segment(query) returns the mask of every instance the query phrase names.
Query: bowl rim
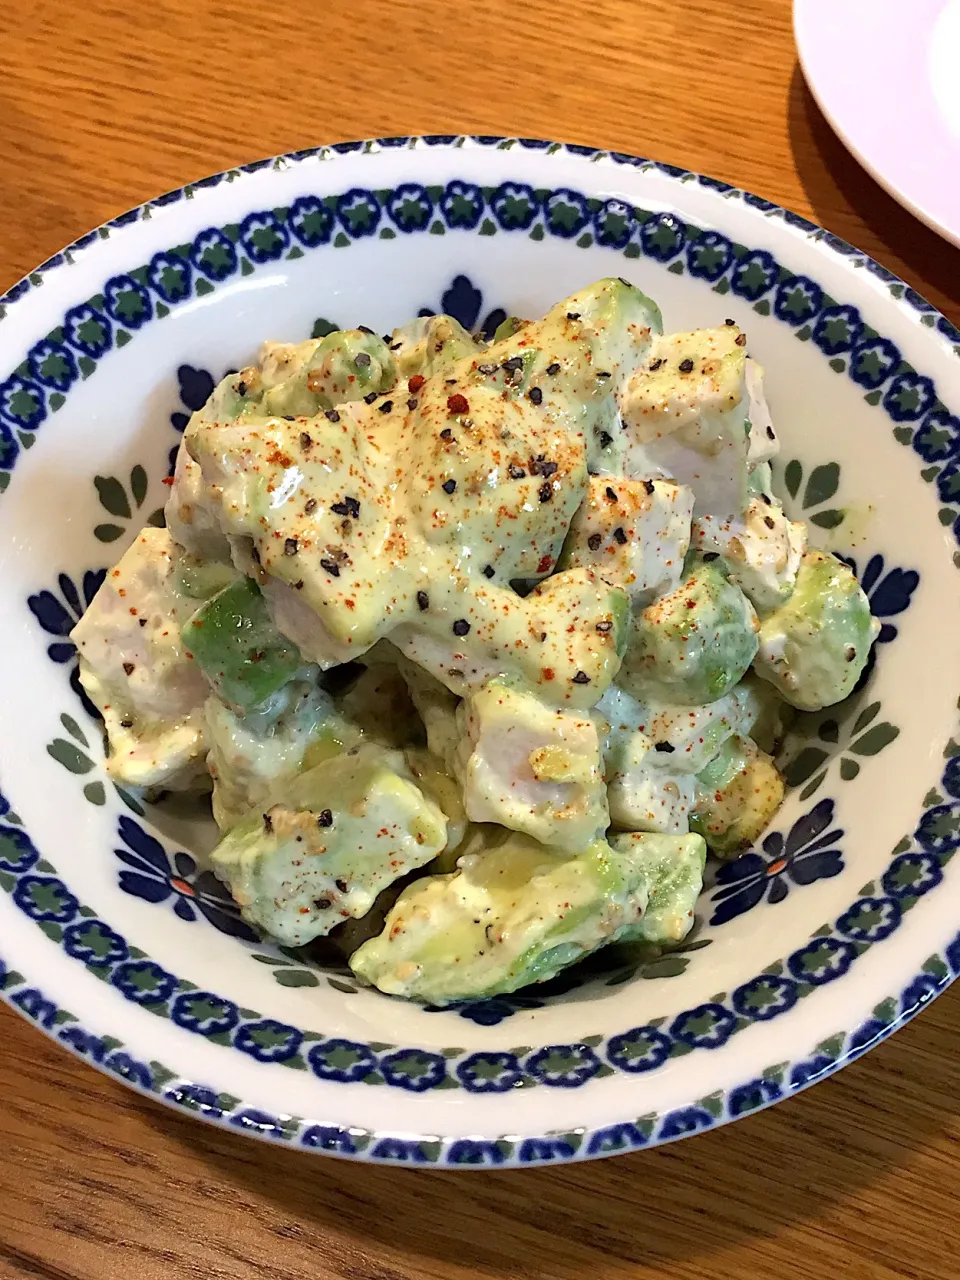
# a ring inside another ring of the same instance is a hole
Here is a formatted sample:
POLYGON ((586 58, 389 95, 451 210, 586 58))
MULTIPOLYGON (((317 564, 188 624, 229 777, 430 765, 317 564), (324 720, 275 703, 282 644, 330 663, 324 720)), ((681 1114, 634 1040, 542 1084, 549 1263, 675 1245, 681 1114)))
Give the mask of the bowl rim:
MULTIPOLYGON (((532 1145, 530 1161, 576 1159, 611 1154, 634 1147, 657 1145, 736 1117, 734 1095, 753 1088, 755 1097, 743 1113, 756 1111, 832 1073, 903 1024, 952 980, 960 966, 960 938, 944 948, 939 967, 925 968, 895 993, 897 1013, 884 1021, 872 1016, 846 1037, 843 1045, 804 1064, 789 1064, 810 1068, 787 1083, 762 1076, 728 1091, 717 1115, 691 1104, 685 1116, 673 1112, 672 1127, 662 1122, 646 1131, 631 1121, 581 1131, 576 1146, 552 1133, 523 1140, 532 1145), (912 1007, 903 1007, 902 993, 916 988, 919 995, 912 1007)), ((552 154, 572 154, 590 159, 609 158, 618 164, 654 168, 677 182, 694 182, 742 200, 767 214, 783 216, 791 225, 814 237, 844 260, 864 266, 888 285, 896 302, 920 314, 926 327, 935 328, 948 343, 960 342, 960 333, 929 304, 866 255, 799 216, 732 186, 673 166, 616 153, 566 144, 480 135, 468 140, 479 147, 505 149, 521 146, 552 154)), ((186 198, 195 190, 283 164, 294 164, 311 157, 328 158, 339 155, 377 155, 384 147, 417 146, 452 149, 469 141, 452 135, 430 135, 422 140, 407 137, 335 144, 273 157, 201 179, 127 211, 77 240, 18 282, 0 300, 0 318, 54 271, 102 237, 100 232, 119 229, 149 215, 149 210, 186 198)), ((208 1120, 271 1139, 289 1141, 289 1135, 253 1108, 241 1103, 226 1114, 190 1095, 187 1087, 145 1086, 128 1063, 100 1061, 97 1066, 147 1095, 176 1107, 186 1107, 208 1120)), ((432 1134, 400 1140, 389 1133, 371 1133, 362 1150, 349 1146, 347 1126, 324 1126, 309 1122, 317 1131, 309 1142, 304 1131, 298 1145, 348 1158, 418 1162, 411 1149, 436 1141, 432 1134)), ((47 1000, 25 999, 24 987, 39 998, 39 993, 24 981, 7 985, 0 997, 86 1061, 91 1061, 90 1036, 73 1021, 71 1039, 59 1034, 47 1000)), ((483 1139, 452 1139, 443 1146, 442 1164, 468 1168, 516 1162, 494 1156, 495 1144, 483 1139)), ((0 956, 0 979, 8 972, 0 956)))

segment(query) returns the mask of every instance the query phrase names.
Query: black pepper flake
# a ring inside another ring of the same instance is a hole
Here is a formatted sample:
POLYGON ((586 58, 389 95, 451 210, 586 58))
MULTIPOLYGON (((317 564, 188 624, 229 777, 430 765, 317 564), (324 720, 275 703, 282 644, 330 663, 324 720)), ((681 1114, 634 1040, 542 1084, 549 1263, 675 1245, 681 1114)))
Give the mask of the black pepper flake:
POLYGON ((333 825, 333 815, 331 809, 323 809, 317 816, 317 825, 320 827, 329 827, 333 825))
POLYGON ((131 662, 123 662, 123 670, 127 676, 131 676, 135 669, 135 665, 131 662))
POLYGON ((495 572, 493 566, 488 564, 483 568, 482 572, 485 577, 489 579, 494 578, 495 572))
POLYGON ((618 277, 619 282, 625 286, 629 288, 629 287, 633 287, 630 282, 623 277, 618 277))
POLYGON ((134 723, 132 719, 125 719, 120 721, 120 727, 126 729, 132 728, 133 724, 134 723))
POLYGON ((325 410, 325 416, 330 422, 336 423, 340 421, 340 415, 338 411, 334 409, 325 410))
POLYGON ((371 363, 371 358, 369 354, 365 352, 360 352, 355 358, 354 364, 359 367, 369 367, 371 363))
POLYGON ((541 388, 535 386, 531 388, 528 394, 529 399, 533 404, 538 406, 542 403, 543 397, 543 393, 541 388))
POLYGON ((324 896, 315 900, 314 905, 317 910, 328 910, 332 905, 332 900, 328 897, 324 896))
POLYGON ((670 743, 666 741, 661 741, 654 744, 654 749, 659 753, 671 754, 675 752, 675 747, 670 743))
POLYGON ((257 565, 261 565, 261 559, 259 551, 256 546, 251 546, 250 551, 251 557, 257 565))
POLYGON ((363 397, 365 403, 369 405, 371 404, 378 398, 379 392, 373 391, 363 397))
POLYGON ((847 662, 852 662, 856 657, 856 648, 852 645, 847 645, 845 648, 845 657, 847 662))
POLYGON ((336 578, 340 576, 340 572, 338 564, 333 560, 324 558, 320 560, 321 567, 331 576, 336 578))
POLYGON ((607 448, 613 441, 613 437, 606 431, 602 431, 599 438, 600 446, 603 449, 607 448))
POLYGON ((602 535, 599 533, 592 533, 588 539, 588 545, 589 549, 595 551, 600 548, 602 541, 602 535))
POLYGON ((454 493, 457 487, 457 481, 451 478, 445 481, 442 486, 442 490, 449 495, 454 493))
POLYGON ((348 885, 346 880, 342 878, 335 879, 335 886, 338 890, 340 892, 344 894, 348 892, 348 885))
POLYGON ((302 448, 308 449, 313 445, 312 437, 306 432, 302 432, 300 435, 300 444, 302 448))
POLYGON ((284 556, 293 556, 298 554, 298 540, 294 537, 290 537, 285 540, 284 547, 284 556))
POLYGON ((776 438, 774 430, 769 424, 766 429, 766 434, 770 440, 775 440, 776 438))
POLYGON ((294 589, 298 590, 302 590, 304 586, 304 580, 301 579, 294 583, 294 589))
POLYGON ((523 367, 523 358, 519 356, 515 356, 503 362, 502 367, 506 371, 511 373, 520 372, 523 367))
POLYGON ((419 590, 416 595, 417 603, 420 611, 426 611, 429 606, 429 598, 427 592, 423 590, 419 590))
POLYGON ((347 495, 339 502, 332 504, 331 509, 336 514, 349 517, 358 518, 360 514, 360 504, 358 500, 351 496, 347 495))
POLYGON ((282 415, 283 420, 290 422, 296 421, 295 416, 291 415, 282 415))
POLYGON ((605 490, 605 496, 607 500, 614 503, 618 501, 618 495, 614 489, 610 486, 607 486, 605 490))
POLYGON ((391 400, 385 400, 379 407, 379 412, 386 414, 392 411, 393 403, 391 400))
POLYGON ((561 366, 558 362, 553 362, 547 367, 546 372, 549 375, 553 376, 560 372, 561 366))
POLYGON ((273 824, 271 816, 269 813, 263 813, 262 816, 264 831, 268 834, 273 833, 273 824))
POLYGON ((247 387, 246 382, 242 381, 237 384, 237 391, 240 396, 243 397, 247 394, 247 387))
POLYGON ((598 633, 604 634, 608 633, 612 630, 613 624, 611 620, 602 620, 596 624, 595 629, 598 633))
POLYGON ((358 325, 358 331, 366 334, 374 337, 374 331, 368 327, 363 325, 358 325))
POLYGON ((759 495, 761 501, 768 506, 771 505, 771 498, 766 494, 761 492, 759 495))
POLYGON ((614 531, 614 540, 620 545, 626 545, 627 541, 627 536, 622 527, 617 527, 614 531))
POLYGON ((579 669, 573 677, 573 683, 580 685, 585 685, 591 682, 591 677, 586 673, 579 669))
POLYGON ((553 488, 549 483, 545 483, 538 489, 538 498, 541 503, 545 503, 553 499, 553 488))
POLYGON ((453 439, 453 433, 451 428, 444 428, 440 433, 440 438, 444 440, 448 441, 453 439))
POLYGON ((313 513, 317 506, 317 500, 314 498, 309 498, 304 507, 304 514, 309 515, 313 513))
POLYGON ((715 561, 719 558, 719 552, 705 552, 702 558, 704 562, 711 563, 715 561))
POLYGON ((735 321, 731 318, 727 318, 724 320, 724 324, 729 327, 735 326, 735 321))
POLYGON ((746 334, 740 333, 735 339, 735 344, 739 347, 745 347, 747 340, 746 334))
POLYGON ((546 641, 547 636, 547 632, 540 632, 539 639, 541 643, 546 641))
POLYGON ((647 478, 644 482, 645 490, 648 496, 652 496, 655 491, 655 485, 653 481, 647 478))
POLYGON ((663 358, 658 358, 651 362, 649 366, 649 371, 654 372, 660 369, 664 362, 663 358))
POLYGON ((415 410, 418 406, 418 400, 416 397, 412 397, 407 400, 407 406, 410 411, 415 410))
POLYGON ((396 351, 400 349, 403 345, 402 341, 400 341, 389 345, 389 351, 396 351))
POLYGON ((610 371, 597 371, 596 375, 595 375, 598 380, 604 380, 609 379, 612 375, 610 371))
POLYGON ((497 365, 493 363, 483 363, 477 366, 477 371, 481 374, 488 376, 493 375, 497 370, 497 365))
POLYGON ((464 637, 471 631, 471 624, 465 619, 458 619, 454 621, 452 628, 454 634, 459 637, 464 637))
POLYGON ((445 380, 445 385, 450 386, 454 386, 458 382, 457 378, 449 378, 445 380))
POLYGON ((142 617, 138 619, 138 625, 142 628, 146 627, 147 623, 147 619, 142 617))
POLYGON ((680 362, 679 366, 679 371, 684 374, 692 372, 695 364, 691 358, 687 358, 680 362))
POLYGON ((516 464, 511 464, 508 469, 508 474, 511 479, 520 479, 526 477, 526 472, 524 468, 516 464))
POLYGON ((575 321, 580 319, 581 313, 577 312, 570 312, 566 313, 567 320, 575 321))

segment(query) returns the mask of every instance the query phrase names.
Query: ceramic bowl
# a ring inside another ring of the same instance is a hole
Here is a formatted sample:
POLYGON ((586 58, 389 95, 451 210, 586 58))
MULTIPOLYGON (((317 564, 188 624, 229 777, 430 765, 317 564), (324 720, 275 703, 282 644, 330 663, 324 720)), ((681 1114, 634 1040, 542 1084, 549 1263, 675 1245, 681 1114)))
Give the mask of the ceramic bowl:
POLYGON ((797 1092, 875 1045, 944 988, 960 967, 955 850, 960 844, 958 513, 960 493, 960 333, 884 268, 806 220, 715 180, 629 156, 519 139, 427 137, 321 148, 236 169, 168 194, 101 227, 45 263, 0 300, 0 985, 4 999, 67 1049, 152 1097, 221 1125, 283 1144, 364 1160, 463 1167, 570 1161, 662 1143, 745 1115, 797 1092), (605 274, 627 277, 660 302, 668 329, 737 321, 762 365, 783 447, 776 472, 792 513, 807 520, 818 543, 850 558, 883 626, 867 682, 847 704, 799 723, 787 753, 788 798, 771 832, 710 880, 689 942, 624 970, 603 967, 503 998, 436 1011, 361 989, 347 971, 318 968, 254 936, 204 866, 212 824, 117 792, 104 773, 100 728, 81 698, 69 630, 140 525, 158 518, 179 433, 220 376, 250 360, 264 337, 296 340, 331 326, 388 328, 420 312, 444 311, 487 331, 506 312, 535 315, 566 294, 605 274))

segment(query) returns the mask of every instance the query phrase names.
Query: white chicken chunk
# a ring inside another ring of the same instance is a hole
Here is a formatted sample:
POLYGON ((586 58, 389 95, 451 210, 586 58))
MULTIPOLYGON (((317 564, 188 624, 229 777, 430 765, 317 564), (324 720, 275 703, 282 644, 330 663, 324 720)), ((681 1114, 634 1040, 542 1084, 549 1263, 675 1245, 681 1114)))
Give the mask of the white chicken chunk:
POLYGON ((136 787, 177 789, 191 786, 203 772, 204 742, 203 705, 209 690, 197 666, 180 641, 180 625, 196 610, 196 600, 181 594, 178 571, 181 552, 166 529, 145 528, 107 577, 89 608, 71 634, 79 652, 81 684, 104 718, 110 746, 106 769, 117 782, 136 787))
POLYGON ((805 523, 789 521, 779 503, 763 494, 751 500, 743 516, 723 519, 706 515, 694 521, 692 544, 702 552, 722 555, 728 569, 729 580, 737 585, 751 601, 760 614, 766 614, 780 606, 792 594, 807 542, 807 529, 805 523))
POLYGON ((533 694, 499 681, 493 681, 461 703, 458 715, 462 738, 455 761, 455 771, 462 784, 466 814, 473 822, 494 822, 566 851, 582 850, 609 825, 597 724, 591 714, 557 710, 545 705, 533 694))
POLYGON ((187 551, 203 560, 229 561, 230 547, 220 528, 216 513, 216 505, 207 498, 201 467, 181 444, 178 451, 172 488, 164 509, 167 528, 175 542, 187 551))

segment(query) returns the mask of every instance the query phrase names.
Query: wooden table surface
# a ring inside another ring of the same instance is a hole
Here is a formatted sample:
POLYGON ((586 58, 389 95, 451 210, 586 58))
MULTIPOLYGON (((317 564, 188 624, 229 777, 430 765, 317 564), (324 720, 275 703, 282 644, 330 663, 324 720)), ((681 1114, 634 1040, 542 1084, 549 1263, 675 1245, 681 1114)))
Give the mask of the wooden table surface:
MULTIPOLYGON (((5 1008, 0 1014, 0 1276, 62 1280, 287 1280, 334 1276, 352 1280, 419 1280, 423 1277, 768 1280, 957 1276, 960 1179, 960 984, 902 1032, 837 1077, 754 1118, 682 1143, 616 1160, 554 1169, 469 1175, 349 1165, 270 1148, 186 1120, 84 1067, 5 1008)), ((814 218, 885 262, 960 324, 960 255, 908 216, 861 171, 830 132, 803 85, 793 46, 788 0, 607 0, 450 5, 446 0, 296 0, 260 8, 234 0, 7 1, 0 9, 0 290, 95 224, 176 185, 252 158, 340 139, 418 132, 493 133, 551 137, 651 156, 721 177, 814 218)))

